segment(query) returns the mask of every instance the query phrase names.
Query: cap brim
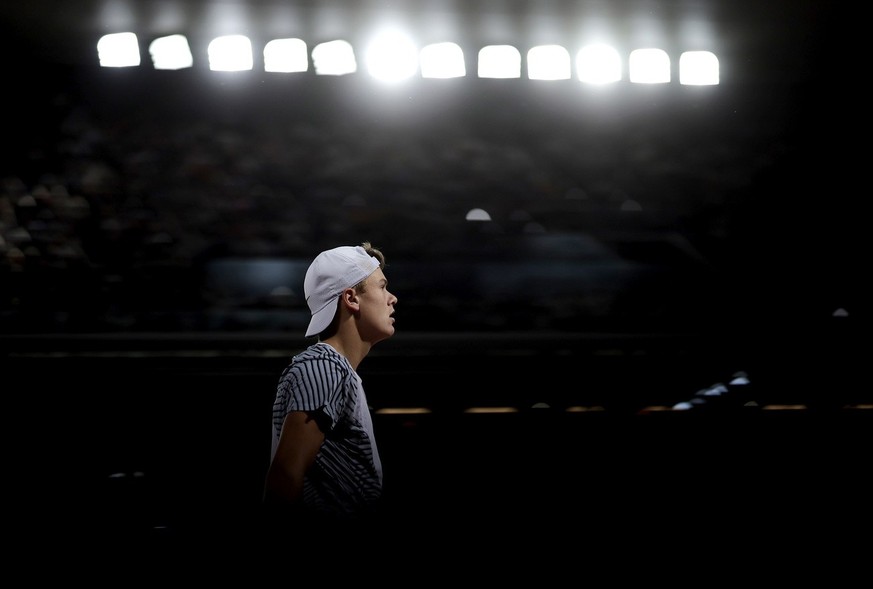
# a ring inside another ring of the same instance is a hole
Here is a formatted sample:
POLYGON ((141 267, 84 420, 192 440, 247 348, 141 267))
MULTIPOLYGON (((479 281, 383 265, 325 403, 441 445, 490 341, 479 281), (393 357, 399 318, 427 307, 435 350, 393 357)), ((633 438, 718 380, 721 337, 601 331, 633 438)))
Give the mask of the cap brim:
POLYGON ((305 334, 305 337, 309 337, 317 335, 323 331, 329 326, 337 311, 336 300, 335 298, 312 316, 305 334))

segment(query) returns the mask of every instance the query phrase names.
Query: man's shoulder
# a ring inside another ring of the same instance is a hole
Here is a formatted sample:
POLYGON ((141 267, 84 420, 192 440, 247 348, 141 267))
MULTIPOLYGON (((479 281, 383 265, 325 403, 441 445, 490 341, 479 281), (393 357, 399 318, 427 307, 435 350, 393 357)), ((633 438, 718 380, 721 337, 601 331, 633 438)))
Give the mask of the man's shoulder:
POLYGON ((309 346, 294 356, 293 363, 301 362, 322 361, 335 362, 342 363, 342 358, 338 352, 329 345, 321 343, 314 343, 309 346))
POLYGON ((348 366, 345 360, 338 352, 328 345, 320 344, 313 344, 294 356, 286 372, 299 371, 307 372, 312 370, 337 372, 345 374, 348 370, 348 366))

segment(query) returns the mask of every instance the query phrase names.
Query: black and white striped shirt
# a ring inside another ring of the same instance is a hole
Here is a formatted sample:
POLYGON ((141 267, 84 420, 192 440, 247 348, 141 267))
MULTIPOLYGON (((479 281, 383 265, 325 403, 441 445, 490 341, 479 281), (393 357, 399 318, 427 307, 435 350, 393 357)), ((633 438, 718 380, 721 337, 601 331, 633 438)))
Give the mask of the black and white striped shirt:
POLYGON ((329 345, 319 342, 296 355, 280 377, 273 407, 273 438, 272 451, 274 455, 285 416, 292 411, 314 412, 321 416, 318 420, 325 434, 325 440, 304 482, 303 497, 304 505, 315 513, 343 518, 369 514, 373 510, 382 493, 382 468, 374 436, 372 420, 361 380, 346 358, 329 345))

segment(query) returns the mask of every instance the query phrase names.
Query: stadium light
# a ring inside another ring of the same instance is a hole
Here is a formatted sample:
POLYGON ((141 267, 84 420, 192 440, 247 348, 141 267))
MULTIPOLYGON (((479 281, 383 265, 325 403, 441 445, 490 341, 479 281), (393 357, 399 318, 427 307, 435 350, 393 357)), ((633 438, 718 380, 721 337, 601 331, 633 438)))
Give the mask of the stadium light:
POLYGON ((444 42, 429 45, 422 48, 419 57, 422 78, 447 78, 464 77, 467 73, 462 49, 456 43, 444 42))
POLYGON ((98 40, 97 47, 99 62, 102 67, 127 67, 140 65, 141 59, 137 37, 135 33, 129 32, 121 32, 123 33, 108 34, 103 36, 98 40))
POLYGON ((680 54, 679 67, 679 78, 680 84, 687 85, 715 85, 719 84, 719 65, 718 58, 712 53, 708 51, 688 51, 680 54))
POLYGON ((150 55, 155 69, 162 70, 174 70, 193 67, 193 58, 186 36, 177 34, 158 38, 152 41, 149 47, 150 55))
POLYGON ((272 39, 264 46, 264 70, 270 72, 280 72, 287 73, 308 71, 308 62, 307 45, 303 40, 295 38, 272 39))
POLYGON ((651 84, 669 83, 671 79, 670 62, 669 56, 664 50, 655 48, 645 48, 632 51, 629 57, 629 79, 632 83, 651 84))
POLYGON ((336 76, 350 74, 357 71, 357 64, 354 50, 351 44, 343 40, 335 40, 319 44, 313 49, 312 56, 314 70, 317 75, 331 75, 336 76))
POLYGON ((253 57, 251 41, 245 35, 226 35, 217 37, 210 42, 207 49, 210 69, 214 71, 243 71, 253 69, 253 57))
POLYGON ((519 78, 521 70, 521 55, 516 47, 509 45, 489 45, 480 49, 478 56, 478 76, 481 78, 519 78))
POLYGON ((622 77, 622 66, 621 59, 617 50, 611 46, 603 44, 593 44, 581 48, 578 52, 576 58, 576 64, 577 76, 580 81, 585 83, 602 85, 619 81, 622 77))
POLYGON ((529 79, 546 80, 559 80, 571 78, 570 56, 568 51, 561 45, 542 45, 531 48, 527 53, 528 73, 529 79))
POLYGON ((374 78, 384 81, 390 82, 408 79, 418 72, 418 50, 409 38, 397 31, 382 32, 365 50, 365 61, 368 71, 374 78))

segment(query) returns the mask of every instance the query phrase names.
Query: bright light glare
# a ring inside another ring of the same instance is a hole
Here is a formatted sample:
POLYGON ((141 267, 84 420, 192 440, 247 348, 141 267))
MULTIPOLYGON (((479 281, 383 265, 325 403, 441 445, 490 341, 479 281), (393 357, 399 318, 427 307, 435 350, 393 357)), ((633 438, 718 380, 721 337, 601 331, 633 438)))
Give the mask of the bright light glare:
POLYGON ((134 33, 130 32, 118 33, 105 35, 99 39, 97 46, 99 62, 102 67, 121 67, 140 66, 141 60, 137 37, 134 33))
POLYGON ((411 78, 418 70, 418 51, 414 44, 407 37, 397 32, 387 32, 379 35, 374 42, 370 44, 365 53, 365 61, 368 72, 375 78, 384 81, 396 81, 411 78))
POLYGON ((689 85, 715 85, 719 84, 719 63, 717 57, 709 51, 690 51, 681 53, 679 63, 679 78, 680 84, 689 85))
POLYGON ((290 38, 270 40, 264 48, 264 65, 265 71, 274 72, 304 72, 308 70, 308 59, 306 43, 302 39, 290 38))
POLYGON ((481 78, 519 78, 521 70, 521 55, 516 47, 509 45, 490 45, 480 49, 478 56, 478 76, 481 78))
POLYGON ((238 71, 251 70, 253 66, 253 57, 251 41, 245 35, 227 35, 217 37, 210 42, 207 49, 210 69, 214 71, 238 71))
POLYGON ((344 75, 353 73, 357 71, 357 63, 352 45, 346 41, 342 40, 335 40, 318 44, 312 51, 313 66, 317 75, 344 75))
POLYGON ((470 221, 491 221, 491 217, 489 213, 485 210, 481 208, 473 208, 468 211, 465 217, 465 220, 470 221))
POLYGON ((193 63, 193 57, 186 37, 182 35, 172 35, 155 39, 149 46, 149 50, 154 68, 160 70, 174 70, 192 67, 193 63))
POLYGON ((579 50, 576 57, 577 76, 580 81, 591 84, 607 84, 621 80, 622 72, 621 59, 617 50, 611 46, 603 44, 593 44, 584 47, 579 50))
POLYGON ((529 79, 550 80, 569 79, 571 75, 570 58, 568 51, 560 45, 542 45, 529 49, 527 57, 529 79))
POLYGON ((671 79, 669 55, 663 50, 654 48, 647 48, 632 51, 629 57, 629 80, 633 83, 651 84, 664 83, 668 83, 671 79))
MULTIPOLYGON (((466 60, 461 46, 452 42, 431 43, 418 51, 411 40, 398 31, 381 34, 366 50, 366 62, 369 73, 380 80, 395 81, 412 77, 420 69, 422 78, 456 78, 466 76, 466 60)), ((267 42, 263 50, 264 70, 270 72, 307 72, 311 64, 317 75, 345 75, 357 72, 356 54, 351 44, 344 40, 328 41, 315 46, 310 55, 305 41, 298 38, 278 38, 267 42)), ((619 81, 624 77, 624 62, 615 48, 602 42, 581 47, 575 57, 575 73, 581 82, 591 84, 607 84, 619 81)), ((211 70, 236 71, 253 69, 252 43, 248 37, 241 35, 228 35, 214 38, 208 45, 209 66, 211 70)), ((641 84, 662 84, 671 82, 673 67, 665 49, 641 48, 630 52, 626 66, 630 82, 641 84)), ((539 45, 527 51, 527 76, 533 80, 563 80, 572 77, 571 58, 566 48, 560 45, 539 45)), ((520 78, 522 61, 520 52, 514 45, 488 45, 478 51, 477 74, 480 78, 520 78)), ((679 58, 677 71, 680 85, 716 85, 720 84, 719 59, 709 50, 684 51, 679 58)), ((100 67, 128 67, 140 65, 139 40, 134 32, 103 35, 96 43, 100 67)), ((177 34, 153 39, 148 48, 155 70, 169 70, 193 67, 193 58, 187 37, 177 34)))
POLYGON ((461 48, 455 43, 446 42, 433 44, 423 47, 420 53, 420 60, 421 74, 423 78, 449 78, 462 77, 466 75, 466 71, 463 52, 461 48))

